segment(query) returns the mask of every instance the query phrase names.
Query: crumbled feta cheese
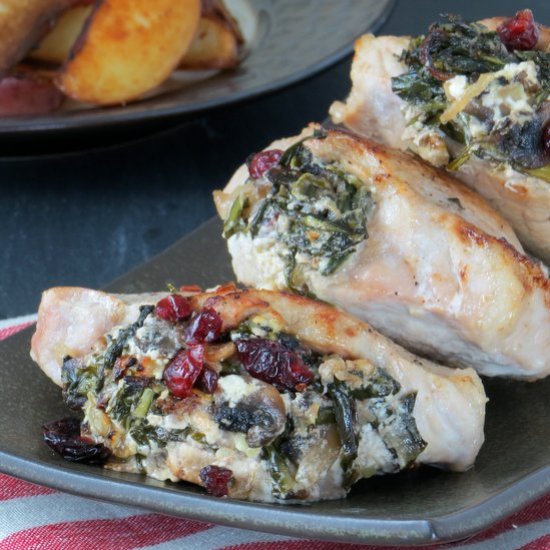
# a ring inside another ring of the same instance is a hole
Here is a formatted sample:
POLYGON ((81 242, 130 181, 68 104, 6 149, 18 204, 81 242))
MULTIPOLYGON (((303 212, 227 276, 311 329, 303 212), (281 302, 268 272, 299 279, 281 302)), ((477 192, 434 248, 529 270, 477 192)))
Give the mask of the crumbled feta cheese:
POLYGON ((474 116, 466 115, 468 122, 468 129, 469 127, 471 137, 474 139, 480 138, 486 136, 488 132, 488 128, 487 125, 481 122, 474 116))
POLYGON ((249 395, 255 392, 257 389, 254 384, 247 383, 241 376, 235 375, 228 375, 220 378, 218 381, 218 387, 228 399, 231 406, 235 406, 240 401, 249 395))
POLYGON ((444 82, 444 90, 447 97, 450 101, 456 100, 464 94, 464 92, 468 86, 468 78, 464 75, 458 75, 444 82))
POLYGON ((447 98, 451 103, 460 101, 465 96, 469 96, 463 106, 464 110, 468 105, 470 100, 478 98, 482 107, 492 112, 492 120, 481 121, 475 116, 468 116, 469 128, 473 139, 485 136, 490 132, 510 124, 523 124, 532 118, 535 113, 531 104, 534 93, 541 89, 537 76, 537 68, 533 60, 519 63, 510 63, 506 65, 499 71, 484 74, 480 78, 486 78, 490 80, 485 82, 483 90, 479 90, 477 95, 471 92, 478 82, 469 85, 465 75, 458 75, 445 82, 444 89, 447 98))
POLYGON ((436 166, 445 166, 449 161, 449 155, 444 138, 439 130, 433 127, 426 126, 419 121, 413 125, 408 126, 404 132, 402 137, 404 141, 408 142, 409 148, 426 161, 436 166))
POLYGON ((510 63, 505 65, 498 73, 499 76, 504 76, 507 80, 511 80, 518 77, 521 73, 525 73, 525 79, 530 82, 534 84, 538 84, 537 67, 533 61, 525 61, 520 63, 510 63))
POLYGON ((237 233, 228 239, 228 247, 233 260, 233 265, 237 279, 249 284, 256 285, 261 281, 263 288, 276 289, 282 289, 286 288, 285 270, 286 266, 285 257, 289 252, 287 247, 281 243, 276 234, 272 236, 258 236, 253 239, 249 234, 237 233))
POLYGON ((515 64, 508 64, 496 74, 506 80, 505 84, 499 79, 494 80, 488 87, 481 97, 481 104, 493 112, 494 128, 503 126, 508 120, 514 124, 523 124, 533 117, 535 113, 531 101, 532 92, 541 89, 537 78, 536 65, 531 61, 515 64))
POLYGON ((394 461, 394 457, 387 447, 382 438, 370 424, 366 424, 362 426, 359 440, 358 453, 356 463, 360 465, 362 474, 366 476, 378 473, 395 471, 394 461))

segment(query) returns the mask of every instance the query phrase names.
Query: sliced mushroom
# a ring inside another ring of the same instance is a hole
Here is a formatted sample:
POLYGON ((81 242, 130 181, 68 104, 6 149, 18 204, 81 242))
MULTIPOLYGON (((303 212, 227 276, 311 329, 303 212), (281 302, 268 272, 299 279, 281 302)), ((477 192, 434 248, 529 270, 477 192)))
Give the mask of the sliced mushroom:
POLYGON ((245 433, 248 445, 253 448, 262 447, 270 443, 284 431, 286 423, 286 409, 282 398, 278 391, 271 385, 251 378, 247 380, 240 376, 230 375, 219 379, 219 390, 215 396, 215 404, 214 417, 220 427, 228 431, 245 433))

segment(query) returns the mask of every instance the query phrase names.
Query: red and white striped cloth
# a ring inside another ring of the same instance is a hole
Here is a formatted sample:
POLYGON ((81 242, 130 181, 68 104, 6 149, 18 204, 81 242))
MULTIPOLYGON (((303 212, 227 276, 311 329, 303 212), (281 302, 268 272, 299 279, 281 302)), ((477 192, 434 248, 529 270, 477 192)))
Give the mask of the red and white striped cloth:
MULTIPOLYGON (((277 550, 350 550, 354 549, 375 550, 382 547, 367 545, 352 545, 310 540, 303 540, 227 527, 150 513, 140 509, 105 503, 66 494, 0 474, 0 550, 87 550, 94 548, 109 550, 151 549, 160 550, 277 550)), ((418 548, 464 550, 550 550, 550 494, 483 532, 463 542, 418 548)), ((33 323, 34 315, 7 321, 0 321, 0 340, 5 339, 33 323)))

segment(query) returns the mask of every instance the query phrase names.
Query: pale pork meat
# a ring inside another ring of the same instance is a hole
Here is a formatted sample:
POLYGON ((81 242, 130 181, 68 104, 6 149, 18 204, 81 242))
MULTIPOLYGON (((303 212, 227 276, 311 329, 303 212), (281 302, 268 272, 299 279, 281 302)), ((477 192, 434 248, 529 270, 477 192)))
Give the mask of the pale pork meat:
MULTIPOLYGON (((527 249, 548 264, 550 259, 550 151, 539 151, 545 142, 541 134, 550 117, 550 102, 546 99, 550 77, 533 56, 538 52, 548 51, 550 30, 539 25, 540 33, 539 40, 531 52, 520 52, 514 58, 499 41, 498 33, 489 45, 497 52, 484 52, 487 58, 500 56, 502 61, 486 68, 473 67, 471 75, 458 72, 444 73, 437 96, 437 86, 430 77, 412 76, 427 74, 417 67, 422 61, 430 65, 429 70, 438 75, 432 67, 440 61, 437 50, 427 59, 427 43, 417 44, 408 37, 365 35, 356 42, 355 55, 351 71, 352 89, 346 101, 333 103, 330 110, 332 120, 366 136, 403 150, 409 149, 436 166, 449 167, 458 178, 485 197, 510 223, 527 249), (427 81, 435 96, 423 101, 414 96, 419 85, 427 81), (403 55, 411 45, 411 52, 417 47, 417 63, 412 70, 403 55), (440 108, 434 107, 434 103, 442 103, 440 108), (442 111, 452 106, 453 111, 442 111)), ((486 31, 495 31, 507 18, 494 18, 480 22, 484 27, 469 26, 483 37, 486 31)), ((440 37, 451 26, 442 25, 428 35, 440 37)))
POLYGON ((130 296, 123 302, 115 296, 93 290, 70 287, 59 287, 52 291, 45 291, 42 295, 37 329, 33 337, 31 356, 54 383, 61 385, 61 365, 65 356, 82 356, 90 353, 97 342, 117 325, 124 325, 137 318, 140 302, 148 299, 154 303, 164 294, 141 295, 134 304, 130 296))
POLYGON ((205 486, 212 494, 263 501, 309 501, 343 497, 357 479, 392 472, 417 464, 432 464, 458 471, 471 467, 482 443, 486 397, 480 380, 474 370, 455 371, 416 357, 376 332, 369 325, 326 304, 295 295, 269 291, 239 290, 228 284, 212 292, 189 295, 110 295, 97 291, 75 288, 54 288, 45 292, 32 345, 32 356, 53 380, 61 383, 66 404, 84 411, 81 433, 110 454, 106 467, 118 470, 145 473, 159 479, 184 480, 205 486), (199 363, 202 370, 192 386, 184 387, 184 379, 199 363))
POLYGON ((550 374, 550 291, 548 277, 540 265, 527 257, 509 225, 478 196, 447 175, 408 155, 341 130, 325 131, 314 125, 295 138, 278 141, 238 170, 224 191, 214 194, 238 280, 248 285, 273 289, 291 289, 332 303, 372 324, 378 330, 412 350, 455 366, 472 367, 484 375, 536 379, 550 374), (271 167, 265 169, 271 156, 271 167))

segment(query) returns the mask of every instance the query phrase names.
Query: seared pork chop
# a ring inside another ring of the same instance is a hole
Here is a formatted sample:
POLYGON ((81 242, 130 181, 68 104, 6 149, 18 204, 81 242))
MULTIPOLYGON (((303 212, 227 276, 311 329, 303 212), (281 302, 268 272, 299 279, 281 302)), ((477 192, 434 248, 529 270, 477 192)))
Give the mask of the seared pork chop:
POLYGON ((412 350, 453 365, 472 367, 484 375, 536 379, 550 374, 550 289, 548 276, 539 264, 526 257, 512 229, 483 199, 446 174, 405 153, 391 149, 345 131, 324 131, 313 125, 296 138, 274 142, 267 152, 260 153, 238 170, 224 191, 214 194, 219 214, 225 222, 225 232, 237 279, 245 284, 272 289, 291 289, 332 303, 372 324, 378 330, 412 350))
MULTIPOLYGON (((213 292, 190 295, 111 295, 87 289, 55 288, 44 292, 31 354, 48 375, 62 385, 66 404, 84 412, 84 420, 70 453, 58 439, 53 446, 72 459, 105 457, 108 468, 147 474, 158 479, 183 480, 202 485, 214 495, 264 501, 291 500, 310 501, 343 497, 357 479, 395 472, 416 464, 432 464, 460 471, 472 465, 482 443, 486 396, 476 371, 448 369, 410 354, 357 319, 330 306, 300 296, 268 291, 240 290, 227 285, 213 292)), ((53 423, 46 432, 55 439, 60 426, 66 430, 66 423, 53 423)))
POLYGON ((510 223, 527 249, 548 264, 550 260, 550 151, 544 149, 544 133, 550 119, 548 52, 550 40, 550 29, 539 24, 539 39, 530 51, 509 52, 501 41, 496 30, 507 18, 492 18, 467 27, 472 38, 462 37, 463 23, 445 23, 431 27, 426 38, 365 35, 357 41, 351 73, 352 91, 345 102, 335 102, 330 109, 332 120, 366 136, 403 150, 409 149, 436 166, 447 167, 462 181, 485 197, 510 223), (470 65, 453 57, 453 40, 467 50, 471 42, 470 65))

